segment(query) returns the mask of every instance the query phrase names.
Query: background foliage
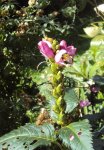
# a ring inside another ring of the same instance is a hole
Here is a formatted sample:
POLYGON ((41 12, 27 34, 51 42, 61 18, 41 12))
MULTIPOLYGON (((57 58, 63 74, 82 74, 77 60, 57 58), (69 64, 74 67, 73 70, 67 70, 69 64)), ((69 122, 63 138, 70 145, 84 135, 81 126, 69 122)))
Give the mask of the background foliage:
MULTIPOLYGON (((45 63, 39 64, 40 62, 44 62, 44 58, 40 54, 37 49, 37 43, 42 37, 46 35, 58 39, 65 39, 70 44, 74 44, 78 50, 76 59, 74 64, 71 70, 66 69, 64 72, 66 76, 65 81, 65 87, 72 86, 78 95, 80 99, 84 99, 88 98, 93 105, 92 109, 89 105, 88 110, 84 110, 85 115, 86 114, 85 118, 88 118, 93 125, 93 130, 96 138, 102 137, 102 132, 104 122, 103 117, 104 109, 103 111, 104 103, 103 101, 104 97, 103 90, 104 92, 104 70, 103 72, 104 64, 104 51, 103 53, 104 46, 103 23, 104 15, 99 12, 98 11, 97 15, 93 8, 104 2, 103 0, 92 0, 94 1, 86 0, 58 0, 60 1, 52 0, 36 0, 31 1, 9 0, 1 0, 0 3, 1 10, 0 11, 0 16, 1 20, 0 27, 0 136, 7 132, 21 125, 23 125, 30 120, 31 122, 35 122, 35 119, 39 112, 40 108, 44 106, 49 107, 47 104, 48 103, 45 99, 50 96, 45 93, 45 82, 47 83, 47 87, 50 86, 48 82, 51 76, 47 67, 45 63), (85 83, 91 79, 94 81, 96 86, 100 87, 100 91, 96 93, 91 92, 89 84, 85 83), (89 32, 84 29, 89 26, 93 27, 97 26, 98 28, 91 33, 91 37, 89 32), (92 120, 91 116, 92 114, 95 114, 92 120), (48 80, 45 79, 46 75, 48 80), (79 87, 85 87, 83 88, 77 88, 79 87), (86 35, 84 31, 86 31, 86 35), (97 120, 95 124, 96 118, 97 120), (44 97, 46 95, 48 96, 44 97)), ((66 111, 68 111, 68 107, 66 111)))

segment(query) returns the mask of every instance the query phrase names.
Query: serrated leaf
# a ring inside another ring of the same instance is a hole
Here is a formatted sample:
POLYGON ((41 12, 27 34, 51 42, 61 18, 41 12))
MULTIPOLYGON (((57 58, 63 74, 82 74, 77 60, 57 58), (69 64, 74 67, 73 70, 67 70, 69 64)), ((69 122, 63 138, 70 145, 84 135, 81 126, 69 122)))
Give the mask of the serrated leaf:
POLYGON ((45 69, 40 72, 36 72, 31 75, 33 82, 36 82, 37 83, 40 94, 46 97, 47 100, 51 100, 53 98, 52 95, 52 86, 50 82, 50 81, 52 77, 52 75, 49 67, 46 67, 45 69), (47 86, 47 90, 46 88, 47 86))
POLYGON ((80 64, 78 59, 77 62, 73 63, 73 66, 69 69, 70 68, 66 68, 64 72, 66 76, 66 72, 68 76, 69 77, 74 77, 75 76, 79 78, 84 77, 83 72, 82 74, 80 64))
POLYGON ((0 147, 4 147, 9 149, 7 150, 27 150, 25 149, 33 150, 39 146, 46 145, 46 146, 51 144, 51 142, 55 141, 56 135, 55 137, 54 131, 54 127, 50 124, 45 124, 41 126, 37 126, 33 124, 28 123, 28 124, 24 125, 26 126, 21 126, 21 127, 17 129, 12 131, 9 133, 5 135, 0 138, 0 147))
POLYGON ((67 147, 71 147, 72 150, 93 150, 92 143, 92 136, 90 132, 90 125, 88 121, 89 120, 85 120, 81 121, 72 123, 67 126, 62 128, 63 129, 60 129, 59 133, 59 137, 66 146, 67 147))
POLYGON ((52 86, 49 84, 41 84, 43 85, 39 86, 39 90, 41 94, 41 95, 45 96, 46 100, 49 101, 52 99, 53 99, 52 92, 52 86))
POLYGON ((74 89, 66 89, 64 99, 66 103, 66 108, 65 113, 70 113, 72 110, 73 112, 73 110, 78 104, 78 98, 76 92, 75 93, 74 89))

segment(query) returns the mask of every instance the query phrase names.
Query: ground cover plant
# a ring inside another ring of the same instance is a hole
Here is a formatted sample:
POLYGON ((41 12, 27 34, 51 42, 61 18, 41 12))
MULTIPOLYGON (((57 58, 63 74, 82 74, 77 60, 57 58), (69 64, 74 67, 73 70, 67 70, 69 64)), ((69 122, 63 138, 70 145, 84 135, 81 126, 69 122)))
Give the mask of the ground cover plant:
POLYGON ((19 1, 19 0, 3 0, 0 2, 1 6, 1 10, 0 14, 1 20, 0 24, 1 28, 0 41, 1 39, 0 58, 0 136, 0 149, 19 149, 23 150, 28 149, 30 150, 35 149, 60 149, 85 150, 89 149, 102 150, 104 146, 104 71, 104 17, 102 3, 103 5, 103 0, 99 1, 95 1, 85 0, 87 1, 67 0, 58 2, 53 0, 46 1, 40 0, 19 1))

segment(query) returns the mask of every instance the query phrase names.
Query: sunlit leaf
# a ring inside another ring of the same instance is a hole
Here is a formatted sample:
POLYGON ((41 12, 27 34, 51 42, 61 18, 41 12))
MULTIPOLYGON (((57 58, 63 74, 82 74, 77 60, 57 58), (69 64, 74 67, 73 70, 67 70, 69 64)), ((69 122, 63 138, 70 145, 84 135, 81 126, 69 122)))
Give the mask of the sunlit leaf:
POLYGON ((91 128, 89 123, 88 120, 85 120, 81 121, 72 123, 67 126, 66 126, 61 129, 60 129, 59 133, 59 137, 66 146, 67 147, 71 147, 72 150, 93 150, 92 143, 92 136, 90 130, 91 128))
POLYGON ((75 93, 74 89, 66 89, 64 98, 66 103, 66 111, 64 112, 69 113, 72 111, 73 111, 73 110, 78 104, 78 98, 76 92, 75 93))
POLYGON ((56 139, 54 132, 54 127, 50 124, 45 124, 41 126, 37 126, 33 124, 30 124, 30 123, 23 126, 22 126, 16 130, 14 130, 9 133, 5 135, 0 138, 0 146, 3 147, 8 148, 8 150, 18 150, 16 149, 21 150, 25 150, 30 149, 28 150, 33 150, 38 147, 41 146, 46 145, 46 146, 51 144, 51 142, 55 141, 55 137, 56 139))
POLYGON ((97 35, 96 37, 92 39, 91 44, 91 46, 98 46, 96 47, 101 46, 104 48, 104 35, 97 35))
POLYGON ((97 26, 92 26, 84 28, 84 31, 88 36, 93 38, 94 37, 100 33, 101 31, 101 29, 97 26))

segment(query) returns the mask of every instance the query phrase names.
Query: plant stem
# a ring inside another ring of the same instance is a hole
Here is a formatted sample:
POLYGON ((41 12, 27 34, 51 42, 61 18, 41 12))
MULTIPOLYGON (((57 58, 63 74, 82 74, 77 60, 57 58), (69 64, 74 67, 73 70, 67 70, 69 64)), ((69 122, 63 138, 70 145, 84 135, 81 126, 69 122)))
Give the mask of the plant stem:
POLYGON ((64 150, 60 144, 61 143, 56 142, 54 143, 61 149, 59 150, 64 150))

